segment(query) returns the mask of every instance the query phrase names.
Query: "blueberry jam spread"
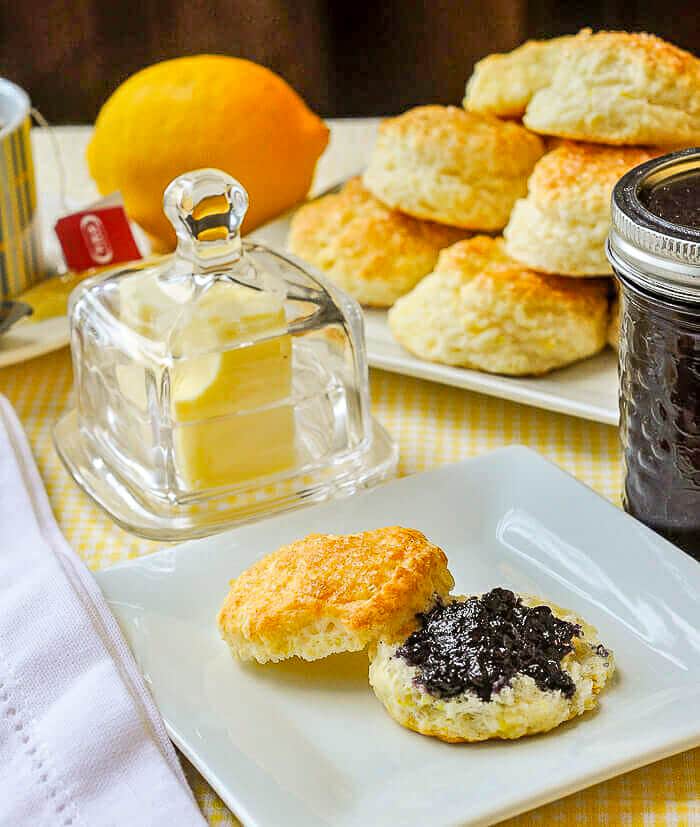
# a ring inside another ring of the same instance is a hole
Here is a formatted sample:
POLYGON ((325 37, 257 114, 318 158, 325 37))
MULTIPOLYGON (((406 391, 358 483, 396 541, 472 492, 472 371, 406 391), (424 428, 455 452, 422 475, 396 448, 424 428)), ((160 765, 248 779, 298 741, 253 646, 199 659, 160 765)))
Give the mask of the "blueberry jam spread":
POLYGON ((574 681, 561 667, 562 658, 573 650, 572 639, 581 635, 580 626, 558 619, 547 606, 526 607, 512 591, 497 587, 484 595, 446 604, 439 603, 427 613, 418 615, 421 625, 397 650, 396 655, 420 670, 416 681, 433 696, 450 698, 465 692, 476 694, 482 701, 488 701, 518 674, 530 676, 541 690, 560 690, 565 697, 571 697, 575 691, 574 681))

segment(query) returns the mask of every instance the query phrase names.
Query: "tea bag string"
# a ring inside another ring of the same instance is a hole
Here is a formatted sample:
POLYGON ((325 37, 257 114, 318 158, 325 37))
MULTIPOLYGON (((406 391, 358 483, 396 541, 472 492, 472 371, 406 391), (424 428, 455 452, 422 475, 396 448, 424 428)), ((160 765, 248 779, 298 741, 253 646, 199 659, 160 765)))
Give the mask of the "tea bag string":
POLYGON ((71 209, 67 202, 66 173, 59 142, 56 133, 54 129, 43 115, 36 107, 32 107, 30 111, 33 117, 40 127, 48 134, 58 174, 59 188, 59 196, 62 212, 65 214, 69 213, 71 209))

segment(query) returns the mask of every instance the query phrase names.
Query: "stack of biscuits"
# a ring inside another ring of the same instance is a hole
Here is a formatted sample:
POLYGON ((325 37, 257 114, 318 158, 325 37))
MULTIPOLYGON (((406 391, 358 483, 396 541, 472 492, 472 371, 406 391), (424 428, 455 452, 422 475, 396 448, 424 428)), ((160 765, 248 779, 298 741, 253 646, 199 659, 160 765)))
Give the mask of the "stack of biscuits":
POLYGON ((509 54, 492 55, 479 62, 467 84, 463 107, 421 106, 383 122, 365 174, 334 193, 303 206, 292 220, 289 248, 368 306, 389 307, 389 324, 395 338, 411 353, 431 361, 507 375, 537 375, 593 355, 618 340, 616 310, 605 246, 610 220, 610 198, 614 185, 626 171, 672 149, 700 144, 700 59, 652 35, 582 30, 578 35, 526 43, 509 54))

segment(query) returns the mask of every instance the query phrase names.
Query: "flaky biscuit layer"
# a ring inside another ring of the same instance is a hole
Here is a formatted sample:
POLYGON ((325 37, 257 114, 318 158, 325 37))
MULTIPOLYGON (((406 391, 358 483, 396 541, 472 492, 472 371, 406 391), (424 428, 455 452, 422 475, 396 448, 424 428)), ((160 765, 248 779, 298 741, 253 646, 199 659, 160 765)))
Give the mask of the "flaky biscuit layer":
POLYGON ((422 106, 385 121, 380 126, 376 143, 363 178, 364 185, 385 204, 416 217, 468 229, 483 230, 500 230, 506 223, 515 200, 525 194, 527 179, 535 163, 544 152, 544 145, 540 138, 522 127, 490 116, 470 113, 456 107, 422 106))
POLYGON ((444 552, 416 530, 395 526, 348 535, 310 535, 265 556, 235 579, 218 617, 220 632, 236 657, 242 660, 277 661, 294 656, 313 661, 337 652, 361 650, 381 636, 396 634, 412 625, 415 616, 449 593, 454 583, 444 552))
POLYGON ((365 306, 390 307, 395 300, 413 288, 418 281, 433 269, 440 250, 465 237, 466 233, 462 230, 432 222, 422 221, 386 206, 365 189, 358 178, 349 181, 339 193, 325 196, 302 206, 292 218, 288 245, 291 252, 313 265, 365 306))
POLYGON ((468 82, 464 104, 469 111, 522 118, 525 126, 538 133, 607 144, 692 146, 700 142, 700 59, 651 34, 604 31, 594 33, 585 28, 575 36, 528 42, 508 54, 492 55, 479 62, 468 82))
POLYGON ((575 276, 596 276, 610 273, 611 269, 605 253, 605 243, 610 227, 610 201, 614 185, 628 170, 662 153, 660 149, 633 147, 614 147, 568 141, 564 141, 538 161, 529 180, 527 196, 516 203, 504 232, 505 248, 508 254, 528 267, 547 273, 575 276))
POLYGON ((528 269, 507 255, 502 239, 477 236, 446 249, 441 253, 435 270, 395 304, 388 315, 390 329, 400 344, 419 357, 441 363, 508 375, 540 374, 594 354, 605 346, 608 320, 607 281, 600 279, 574 279, 544 274, 528 269))

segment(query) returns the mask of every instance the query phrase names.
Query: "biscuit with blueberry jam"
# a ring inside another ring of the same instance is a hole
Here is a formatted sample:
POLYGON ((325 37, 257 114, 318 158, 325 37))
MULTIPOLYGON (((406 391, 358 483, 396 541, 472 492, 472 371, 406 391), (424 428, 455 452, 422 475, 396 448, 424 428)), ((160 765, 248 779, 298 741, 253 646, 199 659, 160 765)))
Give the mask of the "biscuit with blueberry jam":
POLYGON ((535 597, 519 596, 505 589, 497 588, 483 595, 449 598, 417 618, 417 626, 407 638, 380 641, 371 653, 370 684, 392 718, 408 729, 449 742, 472 742, 495 738, 510 739, 548 731, 596 706, 599 694, 614 672, 613 654, 601 644, 596 629, 574 613, 535 597))

